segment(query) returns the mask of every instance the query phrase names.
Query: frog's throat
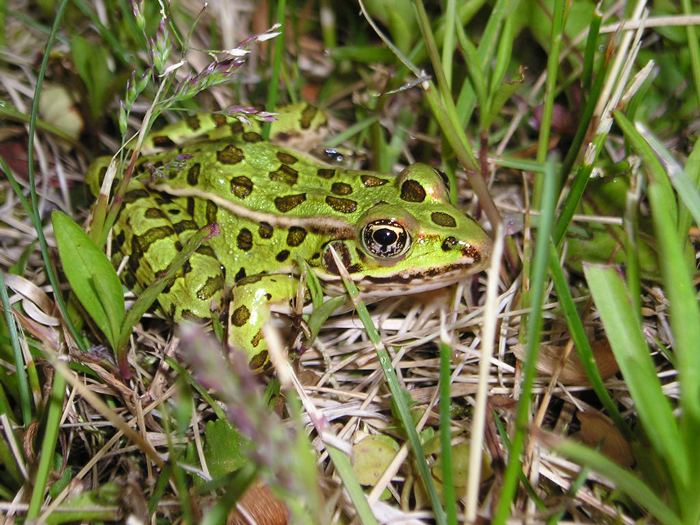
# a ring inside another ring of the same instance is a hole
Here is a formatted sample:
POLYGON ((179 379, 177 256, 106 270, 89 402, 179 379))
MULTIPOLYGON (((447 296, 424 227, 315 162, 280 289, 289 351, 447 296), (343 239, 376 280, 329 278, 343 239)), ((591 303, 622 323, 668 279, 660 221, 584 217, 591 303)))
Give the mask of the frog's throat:
MULTIPOLYGON (((252 210, 213 193, 204 191, 194 188, 174 188, 164 183, 152 185, 153 190, 164 192, 177 197, 194 197, 211 201, 220 207, 226 209, 237 216, 246 219, 257 222, 266 222, 274 227, 288 227, 290 218, 276 214, 252 210)), ((332 236, 337 239, 351 239, 355 237, 355 228, 345 221, 325 216, 321 222, 317 216, 299 216, 294 218, 294 225, 302 227, 313 233, 320 233, 332 236)))

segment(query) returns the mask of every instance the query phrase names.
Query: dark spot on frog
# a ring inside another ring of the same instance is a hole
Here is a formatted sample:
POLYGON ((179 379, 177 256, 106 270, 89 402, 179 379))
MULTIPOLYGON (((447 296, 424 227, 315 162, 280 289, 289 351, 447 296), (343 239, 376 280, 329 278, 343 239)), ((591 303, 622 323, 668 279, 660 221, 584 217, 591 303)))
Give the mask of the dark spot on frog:
POLYGON ((232 194, 241 199, 243 199, 252 193, 253 187, 253 183, 251 179, 245 176, 239 176, 233 178, 231 182, 231 190, 232 194))
POLYGON ((185 121, 188 128, 189 129, 195 131, 199 130, 201 127, 201 123, 199 117, 195 115, 186 118, 185 121))
POLYGON ((227 122, 227 118, 223 115, 215 113, 216 114, 212 114, 212 118, 214 122, 216 127, 220 127, 226 124, 227 122))
POLYGON ((481 254, 479 250, 474 246, 470 246, 462 249, 462 255, 466 257, 470 257, 474 260, 474 264, 481 262, 481 254))
POLYGON ((273 228, 269 223, 265 222, 260 222, 259 229, 259 236, 264 239, 268 239, 272 237, 274 232, 273 228))
MULTIPOLYGON (((163 294, 167 294, 170 292, 175 281, 174 277, 173 279, 170 280, 170 281, 164 288, 161 293, 163 294)), ((173 303, 171 310, 173 309, 175 305, 173 303)), ((157 275, 156 278, 160 278, 160 275, 157 275)), ((170 317, 174 316, 171 312, 170 317)))
POLYGON ((282 250, 276 255, 276 259, 278 262, 282 262, 286 261, 290 254, 290 250, 282 250))
MULTIPOLYGON (((257 347, 262 339, 262 333, 260 329, 256 334, 251 340, 251 345, 255 348, 257 347)), ((261 357, 262 353, 255 356, 251 361, 250 366, 253 367, 255 362, 257 366, 257 360, 261 357)), ((267 352, 264 352, 264 356, 265 362, 267 359, 267 352)))
POLYGON ((239 148, 232 144, 228 144, 223 150, 217 152, 217 159, 220 163, 229 165, 238 164, 244 160, 244 156, 243 151, 239 148))
POLYGON ((258 274, 246 277, 245 277, 235 284, 238 286, 246 286, 248 285, 257 283, 262 280, 262 279, 265 274, 258 274))
POLYGON ((173 196, 166 194, 157 194, 154 198, 155 201, 161 208, 171 204, 173 201, 173 196))
POLYGON ((246 142, 250 143, 254 143, 263 141, 263 139, 261 135, 256 132, 245 132, 243 135, 243 140, 246 142))
POLYGON ((335 275, 339 275, 339 269, 331 252, 329 246, 332 245, 343 264, 346 268, 350 266, 351 260, 349 249, 344 242, 336 241, 329 244, 324 251, 323 258, 323 264, 328 272, 335 275))
MULTIPOLYGON (((249 364, 250 369, 255 370, 259 370, 265 367, 268 363, 268 351, 262 351, 254 356, 251 360, 249 364)), ((255 348, 259 343, 261 337, 260 331, 253 339, 251 342, 255 348), (257 336, 260 335, 260 338, 257 336)))
POLYGON ((349 273, 352 274, 360 272, 363 268, 363 266, 359 263, 357 263, 352 265, 347 268, 349 273))
POLYGON ((454 246, 458 244, 458 242, 456 238, 451 236, 445 239, 442 244, 441 247, 443 251, 449 251, 454 248, 454 246))
POLYGON ((195 199, 192 197, 188 197, 186 201, 187 202, 186 209, 187 212, 189 216, 193 216, 194 215, 195 203, 195 199))
POLYGON ((322 168, 317 170, 317 176, 324 179, 330 179, 334 177, 336 173, 336 171, 337 170, 333 169, 322 168))
POLYGON ((320 258, 320 254, 318 251, 311 256, 311 260, 315 260, 319 258, 320 258))
POLYGON ((443 183, 444 183, 445 188, 449 193, 450 189, 450 183, 449 178, 445 172, 436 168, 434 168, 437 173, 440 177, 443 183))
POLYGON ((211 201, 207 201, 206 210, 205 214, 206 218, 207 224, 212 224, 217 222, 217 217, 218 207, 211 201))
POLYGON ((371 187, 377 187, 386 184, 388 180, 369 175, 362 175, 361 180, 364 186, 368 188, 371 187))
POLYGON ((409 179, 402 184, 400 198, 405 201, 410 202, 422 202, 425 200, 426 194, 425 190, 420 183, 414 180, 409 179))
POLYGON ((133 235, 131 241, 131 253, 140 256, 147 252, 147 251, 155 242, 175 235, 175 230, 170 226, 161 226, 152 228, 140 235, 133 235))
POLYGON ((245 305, 241 305, 232 312, 231 316, 230 321, 233 326, 240 327, 244 326, 248 321, 250 317, 250 311, 245 305))
POLYGON ((308 129, 311 125, 314 117, 318 111, 318 110, 315 106, 307 105, 302 112, 301 117, 301 121, 300 121, 302 129, 308 129))
POLYGON ((453 228, 456 227, 456 221, 451 215, 441 212, 433 212, 431 215, 431 220, 436 224, 443 227, 453 228))
POLYGON ((292 186, 297 182, 298 176, 298 171, 285 164, 281 166, 277 171, 270 172, 269 176, 272 181, 283 183, 292 186))
POLYGON ((130 272, 125 272, 123 277, 124 279, 124 283, 129 289, 133 289, 134 288, 136 284, 136 280, 134 275, 130 272))
POLYGON ((140 199, 149 197, 149 193, 145 190, 141 189, 133 190, 126 193, 124 197, 123 204, 130 204, 140 199))
POLYGON ((235 282, 237 283, 246 277, 246 272, 244 267, 241 267, 234 277, 235 282))
POLYGON ((242 228, 239 233, 237 237, 237 244, 238 248, 244 251, 248 251, 252 248, 253 244, 253 236, 251 231, 246 228, 242 228))
MULTIPOLYGON (((201 246, 197 248, 196 253, 197 253, 204 256, 210 257, 216 260, 218 260, 216 254, 213 249, 209 246, 205 245, 199 245, 201 246)), ((180 251, 182 250, 177 250, 180 251)))
POLYGON ((161 135, 163 136, 154 136, 152 139, 154 146, 161 148, 171 148, 177 145, 169 136, 161 135))
POLYGON ((199 228, 197 224, 192 220, 187 219, 181 221, 177 223, 173 223, 173 227, 178 234, 184 231, 198 230, 199 228))
POLYGON ((185 320, 187 320, 199 322, 205 321, 206 319, 195 314, 190 310, 188 309, 183 309, 180 313, 180 317, 185 320))
POLYGON ((166 216, 164 211, 159 208, 148 208, 144 214, 142 215, 148 219, 167 219, 168 217, 166 216))
POLYGON ((304 228, 293 226, 289 229, 286 241, 287 245, 291 247, 296 247, 301 245, 307 236, 307 232, 304 228))
POLYGON ((278 210, 283 213, 286 213, 290 211, 306 200, 306 193, 290 195, 283 197, 279 197, 275 198, 275 205, 278 210))
POLYGON ((328 196, 325 200, 328 205, 334 210, 341 213, 352 213, 356 211, 357 207, 357 203, 353 200, 328 196))
POLYGON ((191 186, 197 186, 199 183, 199 178, 201 167, 201 163, 195 163, 189 168, 187 175, 187 183, 191 186))
POLYGON ((297 162, 299 160, 291 154, 281 151, 277 153, 277 157, 282 163, 287 164, 293 164, 297 162))
POLYGON ((203 286, 198 290, 196 294, 199 299, 203 301, 207 301, 223 288, 224 284, 223 276, 219 274, 218 276, 209 277, 203 286))
POLYGON ((337 182, 332 184, 331 188, 331 192, 337 195, 349 195, 353 193, 353 189, 348 183, 337 182))
POLYGON ((232 134, 240 134, 242 133, 244 129, 242 123, 238 121, 234 121, 236 122, 231 123, 230 128, 232 134))

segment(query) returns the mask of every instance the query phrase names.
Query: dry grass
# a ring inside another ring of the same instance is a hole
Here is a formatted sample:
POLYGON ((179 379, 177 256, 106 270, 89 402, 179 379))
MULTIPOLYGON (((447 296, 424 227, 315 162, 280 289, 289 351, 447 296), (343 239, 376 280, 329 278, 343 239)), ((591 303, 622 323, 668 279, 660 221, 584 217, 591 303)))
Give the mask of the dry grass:
MULTIPOLYGON (((39 520, 74 507, 75 497, 113 484, 116 493, 91 502, 109 518, 198 522, 213 502, 212 493, 196 494, 192 477, 207 479, 205 423, 218 418, 214 408, 168 360, 186 364, 178 336, 170 324, 147 315, 134 331, 128 347, 132 381, 123 383, 110 351, 99 345, 88 319, 82 333, 92 345, 87 353, 79 350, 57 311, 31 223, 4 177, 0 181, 0 265, 4 272, 20 263, 18 275, 6 274, 32 388, 34 421, 22 427, 19 409, 0 418, 3 439, 22 473, 14 483, 8 466, 1 481, 0 511, 6 523, 22 521, 33 488, 30 473, 37 468, 47 410, 57 372, 67 381, 51 483, 55 489, 42 508, 39 520), (177 451, 177 474, 163 470, 177 451), (192 506, 183 510, 183 499, 192 506)), ((425 296, 384 300, 372 307, 372 317, 393 360, 400 383, 412 396, 416 427, 430 452, 429 464, 440 454, 430 440, 438 426, 439 345, 442 339, 451 346, 450 385, 453 445, 469 441, 480 382, 486 386, 484 445, 492 471, 478 486, 480 517, 491 516, 499 497, 507 453, 498 424, 510 430, 521 391, 524 349, 523 290, 529 289, 529 277, 518 269, 528 262, 532 242, 531 173, 502 166, 534 158, 536 132, 528 125, 543 97, 536 75, 546 75, 542 61, 535 60, 526 75, 526 92, 514 95, 492 127, 492 142, 477 154, 484 155, 491 193, 513 242, 510 248, 519 260, 515 266, 502 264, 491 311, 485 310, 486 274, 470 278, 460 285, 425 296), (484 349, 484 318, 496 321, 491 366, 479 372, 484 349)), ((347 450, 368 435, 386 435, 397 443, 398 453, 385 474, 367 494, 378 520, 406 523, 431 523, 432 510, 419 482, 403 431, 398 428, 375 348, 354 311, 330 318, 311 348, 293 365, 293 379, 283 379, 283 388, 296 388, 304 403, 301 424, 316 454, 323 521, 351 523, 355 511, 326 454, 327 437, 318 432, 320 417, 347 450)), ((581 367, 554 291, 548 286, 543 311, 542 347, 532 394, 531 428, 546 428, 558 435, 573 435, 594 446, 605 436, 604 450, 627 467, 633 463, 630 445, 604 415, 581 367)), ((570 490, 581 469, 532 440, 527 442, 522 469, 543 506, 522 489, 514 501, 512 519, 542 522, 560 509, 571 523, 634 522, 642 516, 640 509, 615 498, 610 481, 589 471, 586 483, 571 494, 570 490)), ((111 100, 100 117, 89 123, 91 135, 72 145, 50 133, 40 132, 35 141, 39 211, 52 253, 56 254, 48 214, 58 208, 82 223, 89 205, 81 189, 84 175, 98 144, 101 151, 116 151, 119 140, 112 124, 118 108, 111 100)), ((38 65, 46 39, 43 31, 7 14, 0 97, 26 116, 30 113, 38 65)), ((252 33, 268 27, 264 9, 243 4, 212 1, 192 34, 186 59, 193 72, 205 68, 211 57, 194 49, 209 49, 214 21, 222 48, 231 48, 252 33)), ((635 422, 635 406, 617 369, 595 307, 580 273, 568 271, 570 287, 607 388, 626 419, 635 422)), ((664 388, 670 401, 680 396, 675 367, 658 348, 674 346, 663 288, 653 280, 643 281, 641 299, 644 326, 664 388)), ((325 100, 336 135, 352 124, 353 103, 373 103, 369 91, 388 85, 393 65, 377 64, 325 100)), ((404 163, 441 143, 425 130, 428 112, 420 108, 421 92, 415 89, 381 101, 381 122, 390 139, 403 107, 423 112, 411 134, 422 137, 404 148, 404 163)), ((301 96, 314 99, 324 79, 340 67, 325 55, 317 27, 296 34, 297 62, 307 83, 301 96)), ((240 87, 218 86, 201 98, 203 109, 239 104, 239 91, 251 97, 265 81, 265 46, 256 48, 234 83, 240 87)), ((27 127, 15 118, 2 120, 0 151, 23 188, 27 189, 27 127)), ((45 89, 74 77, 68 42, 58 40, 45 89)), ((592 222, 620 224, 624 210, 574 217, 574 227, 585 227, 592 222)), ((628 157, 616 130, 605 142, 608 167, 628 157)), ((459 172, 459 200, 470 213, 482 216, 464 176, 459 172)), ((148 106, 144 98, 134 105, 129 126, 136 130, 148 106)), ((185 12, 196 17, 200 3, 183 2, 177 23, 186 31, 185 12)), ((663 138, 678 145, 677 155, 683 159, 692 146, 671 132, 663 138)), ((571 138, 554 126, 549 144, 555 148, 571 138)), ((364 167, 371 152, 360 147, 353 162, 364 167)), ((605 14, 617 21, 626 4, 613 4, 605 14)), ((12 376, 14 368, 3 350, 2 376, 12 376)), ((31 18, 33 5, 26 2, 11 9, 31 18)), ((227 377, 193 371, 197 379, 227 381, 227 377)), ((274 410, 285 422, 290 416, 279 397, 274 410)), ((77 105, 70 101, 61 113, 77 118, 77 105)), ((311 4, 303 6, 296 16, 318 15, 311 4)), ((561 58, 581 52, 565 43, 561 58)), ((78 515, 90 522, 87 507, 80 505, 78 515)), ((662 38, 653 30, 647 29, 647 40, 662 38)), ((275 373, 271 373, 257 378, 267 385, 275 373)), ((463 479, 456 497, 467 496, 463 479)), ((58 34, 69 36, 65 23, 58 34)), ((697 123, 697 105, 690 110, 697 123)), ((659 15, 653 22, 670 23, 659 15)))

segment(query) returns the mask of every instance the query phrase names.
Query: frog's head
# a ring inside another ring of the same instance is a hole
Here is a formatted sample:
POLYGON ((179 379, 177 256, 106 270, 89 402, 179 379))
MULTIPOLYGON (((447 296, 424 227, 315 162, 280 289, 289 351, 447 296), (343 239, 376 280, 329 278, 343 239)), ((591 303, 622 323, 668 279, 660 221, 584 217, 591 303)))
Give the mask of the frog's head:
POLYGON ((426 164, 413 164, 405 169, 396 180, 395 187, 376 193, 379 199, 366 209, 355 225, 354 238, 335 241, 326 246, 323 255, 324 277, 328 282, 338 278, 338 269, 330 251, 332 245, 365 298, 369 298, 420 292, 439 288, 458 281, 467 276, 484 270, 488 264, 492 248, 492 241, 478 223, 464 212, 450 203, 446 185, 438 171, 426 164))

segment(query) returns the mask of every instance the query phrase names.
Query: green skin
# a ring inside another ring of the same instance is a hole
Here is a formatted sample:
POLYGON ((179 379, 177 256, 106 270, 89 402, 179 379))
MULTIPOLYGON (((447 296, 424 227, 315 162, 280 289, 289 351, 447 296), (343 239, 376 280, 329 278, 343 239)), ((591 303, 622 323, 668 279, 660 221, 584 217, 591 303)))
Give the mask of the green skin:
MULTIPOLYGON (((147 174, 130 182, 122 211, 114 227, 115 259, 129 256, 126 284, 138 293, 172 262, 192 233, 204 225, 219 222, 221 235, 210 240, 193 255, 179 277, 158 297, 159 305, 171 319, 210 319, 212 311, 222 311, 226 289, 232 291, 229 315, 229 343, 247 354, 253 368, 262 368, 267 362, 267 347, 260 331, 273 312, 291 314, 299 286, 297 258, 305 259, 322 283, 327 296, 346 293, 329 247, 333 246, 366 301, 442 288, 487 267, 493 241, 474 220, 450 203, 447 189, 438 171, 420 162, 409 166, 398 176, 341 169, 262 140, 255 128, 208 116, 187 119, 148 138, 147 146, 181 144, 179 148, 142 157, 137 173, 147 164, 164 167, 166 177, 155 181, 147 174), (195 128, 197 140, 182 142, 191 135, 182 130, 195 128)), ((325 116, 310 106, 302 105, 284 109, 279 122, 273 124, 273 135, 288 140, 312 134, 325 123, 325 116)), ((105 160, 92 166, 88 179, 94 192, 106 165, 105 160)))

